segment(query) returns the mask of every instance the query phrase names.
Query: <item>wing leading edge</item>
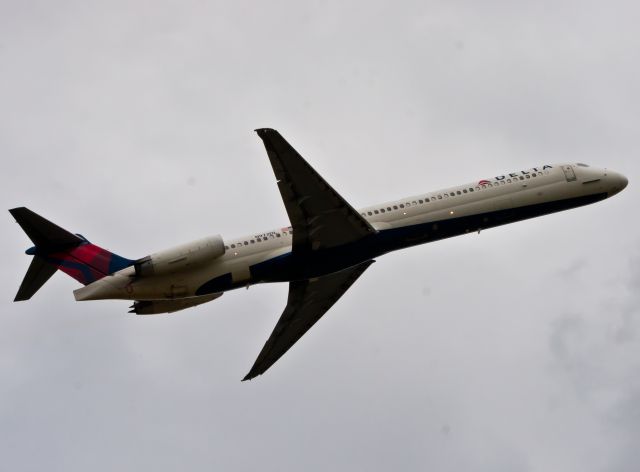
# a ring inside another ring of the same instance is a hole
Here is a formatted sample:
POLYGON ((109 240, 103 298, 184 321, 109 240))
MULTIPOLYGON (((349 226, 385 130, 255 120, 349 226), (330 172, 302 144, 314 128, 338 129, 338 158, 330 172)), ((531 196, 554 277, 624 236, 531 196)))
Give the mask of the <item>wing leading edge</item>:
POLYGON ((313 279, 290 282, 287 304, 272 333, 262 349, 249 373, 245 377, 242 381, 249 380, 262 374, 268 369, 294 345, 344 294, 375 260, 371 260, 336 273, 313 279))

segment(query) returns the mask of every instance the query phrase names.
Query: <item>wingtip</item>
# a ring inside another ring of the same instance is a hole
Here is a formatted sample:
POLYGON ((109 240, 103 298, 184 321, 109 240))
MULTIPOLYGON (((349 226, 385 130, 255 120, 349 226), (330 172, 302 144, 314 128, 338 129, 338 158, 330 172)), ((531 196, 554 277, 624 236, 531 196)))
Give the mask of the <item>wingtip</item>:
POLYGON ((263 136, 269 133, 276 133, 278 132, 274 129, 270 128, 258 128, 254 130, 259 136, 263 136))
POLYGON ((251 380, 262 374, 262 372, 257 372, 252 369, 242 380, 242 382, 244 382, 248 380, 251 380))
POLYGON ((16 217, 16 214, 28 209, 25 207, 16 207, 8 210, 12 216, 16 217))

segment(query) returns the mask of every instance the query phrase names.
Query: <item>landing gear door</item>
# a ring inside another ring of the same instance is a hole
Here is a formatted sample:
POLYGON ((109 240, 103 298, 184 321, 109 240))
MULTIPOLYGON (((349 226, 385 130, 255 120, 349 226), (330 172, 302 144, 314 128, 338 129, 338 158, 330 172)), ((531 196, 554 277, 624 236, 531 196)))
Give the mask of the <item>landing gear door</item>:
POLYGON ((251 281, 251 275, 249 267, 246 265, 238 265, 232 268, 232 282, 234 285, 247 284, 251 281))
POLYGON ((576 181, 576 176, 572 166, 562 166, 562 169, 565 175, 567 182, 576 181))

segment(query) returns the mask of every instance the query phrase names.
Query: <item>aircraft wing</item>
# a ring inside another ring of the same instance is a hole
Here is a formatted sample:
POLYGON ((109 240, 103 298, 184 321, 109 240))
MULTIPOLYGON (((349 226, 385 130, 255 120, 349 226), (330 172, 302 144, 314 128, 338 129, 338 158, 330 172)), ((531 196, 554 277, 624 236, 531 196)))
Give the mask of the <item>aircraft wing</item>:
POLYGON ((367 268, 375 261, 370 260, 358 265, 336 273, 313 279, 290 282, 287 304, 271 335, 264 346, 250 371, 243 380, 249 380, 262 374, 290 349, 341 297, 367 268))
POLYGON ((255 130, 263 141, 277 180, 280 192, 293 229, 292 251, 297 252, 330 248, 355 241, 375 232, 374 228, 320 176, 276 130, 265 128, 255 130))

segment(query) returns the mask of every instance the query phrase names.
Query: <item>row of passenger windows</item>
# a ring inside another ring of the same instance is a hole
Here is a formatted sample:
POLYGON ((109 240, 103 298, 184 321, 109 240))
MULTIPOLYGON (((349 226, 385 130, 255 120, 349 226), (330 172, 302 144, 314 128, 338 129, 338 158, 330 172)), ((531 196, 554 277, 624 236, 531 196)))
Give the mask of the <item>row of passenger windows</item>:
POLYGON ((543 172, 533 172, 535 173, 523 175, 494 182, 488 182, 485 184, 476 186, 475 189, 471 187, 435 195, 421 199, 403 203, 361 213, 362 216, 370 216, 393 211, 431 202, 437 200, 441 200, 445 198, 453 197, 482 190, 491 187, 497 187, 508 184, 513 183, 534 177, 541 176, 543 172))
MULTIPOLYGON (((403 203, 361 213, 362 216, 371 216, 375 214, 380 214, 406 208, 420 204, 428 203, 433 201, 465 194, 470 193, 491 187, 498 187, 509 183, 513 183, 534 177, 541 176, 542 172, 534 173, 495 182, 496 183, 488 182, 487 184, 475 186, 475 189, 471 187, 432 196, 421 199, 403 203)), ((225 250, 239 248, 260 242, 275 238, 273 234, 269 237, 259 237, 241 242, 225 245, 225 250)), ((285 230, 283 228, 282 233, 276 231, 275 237, 279 238, 285 235, 292 234, 292 228, 290 227, 285 230)))
POLYGON ((246 240, 243 242, 232 243, 229 245, 225 245, 226 250, 230 249, 240 248, 244 246, 249 246, 250 244, 254 244, 276 238, 280 238, 283 236, 292 234, 292 228, 290 227, 285 230, 283 228, 282 232, 274 232, 264 237, 257 237, 254 239, 246 240))

